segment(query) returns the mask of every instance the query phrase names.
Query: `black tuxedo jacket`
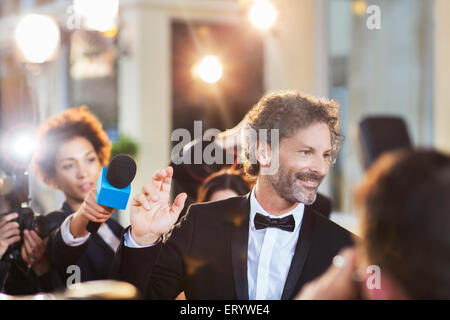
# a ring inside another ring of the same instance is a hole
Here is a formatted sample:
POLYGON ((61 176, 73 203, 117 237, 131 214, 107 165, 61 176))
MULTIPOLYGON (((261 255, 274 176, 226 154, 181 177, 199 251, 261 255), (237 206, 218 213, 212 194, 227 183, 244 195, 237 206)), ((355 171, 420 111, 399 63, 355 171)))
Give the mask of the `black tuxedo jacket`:
MULTIPOLYGON (((67 267, 71 265, 76 265, 80 267, 81 271, 81 282, 96 280, 109 279, 111 276, 111 267, 115 252, 103 239, 98 233, 92 234, 89 239, 83 245, 71 247, 66 244, 62 238, 59 226, 51 235, 48 246, 48 254, 52 267, 56 268, 62 280, 62 285, 66 286, 66 280, 72 274, 67 272, 67 267)), ((47 214, 47 219, 52 219, 59 222, 60 226, 66 218, 74 212, 66 202, 65 202, 61 210, 47 214)), ((116 220, 109 219, 105 222, 119 239, 123 233, 123 228, 116 220)))
MULTIPOLYGON (((249 224, 250 200, 249 195, 231 198, 226 200, 192 205, 188 209, 187 218, 165 243, 161 243, 145 248, 131 248, 124 246, 123 240, 116 253, 113 266, 114 278, 134 284, 140 291, 142 298, 149 299, 174 299, 181 291, 185 291, 187 299, 239 299, 248 300, 247 259, 249 224)), ((344 247, 353 245, 353 237, 351 233, 314 211, 306 205, 298 240, 281 299, 293 299, 304 284, 314 279, 325 271, 331 263, 334 256, 344 247)))

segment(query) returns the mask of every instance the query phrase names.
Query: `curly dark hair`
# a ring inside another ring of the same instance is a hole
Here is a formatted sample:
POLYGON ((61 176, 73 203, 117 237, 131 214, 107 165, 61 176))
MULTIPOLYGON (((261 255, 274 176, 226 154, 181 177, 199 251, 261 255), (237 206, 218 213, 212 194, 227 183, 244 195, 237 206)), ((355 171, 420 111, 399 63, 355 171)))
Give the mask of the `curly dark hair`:
POLYGON ((420 150, 416 151, 406 149, 384 154, 369 169, 355 191, 355 206, 361 218, 360 232, 361 236, 359 244, 367 255, 370 263, 379 266, 383 273, 389 274, 402 288, 410 299, 450 299, 450 156, 431 150, 420 150))
MULTIPOLYGON (((252 108, 246 116, 246 124, 242 139, 242 153, 241 155, 244 166, 244 171, 254 181, 259 172, 259 165, 255 159, 256 142, 245 138, 249 131, 258 132, 263 129, 269 130, 277 129, 279 133, 279 140, 293 135, 300 129, 305 128, 316 123, 323 123, 327 124, 330 130, 331 137, 332 153, 330 159, 332 163, 335 161, 343 137, 339 131, 339 105, 336 101, 323 98, 317 98, 297 91, 289 90, 283 90, 270 93, 261 98, 259 102, 252 108)), ((271 135, 268 133, 266 142, 271 143, 271 135)), ((261 137, 257 136, 258 142, 261 137)))
POLYGON ((65 142, 76 137, 83 137, 91 142, 102 166, 107 166, 109 159, 112 145, 105 131, 103 130, 102 125, 94 114, 92 114, 87 106, 83 106, 71 108, 49 118, 39 127, 38 131, 39 147, 34 157, 32 165, 35 174, 47 184, 54 187, 55 167, 55 156, 59 146, 65 142))

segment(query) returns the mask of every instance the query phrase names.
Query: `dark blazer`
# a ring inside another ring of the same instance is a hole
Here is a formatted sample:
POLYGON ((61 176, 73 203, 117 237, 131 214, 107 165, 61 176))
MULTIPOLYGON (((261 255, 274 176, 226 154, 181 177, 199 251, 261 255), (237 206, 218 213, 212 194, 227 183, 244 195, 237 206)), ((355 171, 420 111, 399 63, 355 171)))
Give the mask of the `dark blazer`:
MULTIPOLYGON (((72 274, 67 273, 67 267, 71 265, 78 265, 81 270, 81 282, 85 281, 109 279, 111 275, 111 270, 113 258, 115 253, 101 237, 97 234, 92 234, 87 242, 80 246, 72 247, 65 244, 61 236, 60 227, 51 235, 48 247, 49 257, 51 264, 58 269, 60 275, 65 279, 72 274)), ((61 224, 73 211, 67 203, 64 203, 62 210, 51 213, 47 216, 51 219, 59 219, 61 224)), ((123 233, 123 227, 113 219, 109 219, 106 223, 117 237, 120 239, 123 233)))
MULTIPOLYGON (((174 299, 181 291, 185 291, 187 299, 248 299, 247 260, 250 202, 249 195, 231 198, 226 200, 192 205, 188 208, 187 218, 180 227, 175 229, 167 242, 144 248, 131 248, 124 246, 123 240, 116 253, 114 261, 114 278, 132 283, 140 290, 142 298, 153 299, 174 299)), ((314 279, 325 271, 331 263, 334 256, 344 247, 353 245, 352 234, 313 210, 306 205, 295 253, 293 257, 281 299, 292 299, 304 284, 314 279)))

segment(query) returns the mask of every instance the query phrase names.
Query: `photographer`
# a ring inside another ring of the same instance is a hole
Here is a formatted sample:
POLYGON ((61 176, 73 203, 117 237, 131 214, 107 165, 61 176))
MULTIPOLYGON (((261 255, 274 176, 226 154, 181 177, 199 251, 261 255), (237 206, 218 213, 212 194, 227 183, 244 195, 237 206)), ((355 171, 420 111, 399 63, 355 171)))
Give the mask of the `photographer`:
MULTIPOLYGON (((20 215, 16 212, 12 212, 7 214, 2 214, 0 220, 0 291, 12 295, 21 295, 52 291, 55 286, 60 282, 56 274, 51 269, 48 260, 46 247, 48 238, 42 239, 33 229, 24 229, 21 236, 20 224, 17 221, 20 215), (23 242, 21 246, 17 248, 22 238, 23 242), (17 253, 13 252, 17 249, 17 253)), ((11 209, 7 201, 1 196, 2 208, 2 213, 5 208, 11 209)))

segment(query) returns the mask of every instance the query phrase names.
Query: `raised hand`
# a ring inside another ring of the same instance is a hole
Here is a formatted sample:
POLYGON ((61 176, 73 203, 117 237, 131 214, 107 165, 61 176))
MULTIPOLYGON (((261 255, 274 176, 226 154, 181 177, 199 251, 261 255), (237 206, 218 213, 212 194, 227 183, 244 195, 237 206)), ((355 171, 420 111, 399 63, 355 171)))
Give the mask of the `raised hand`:
POLYGON ((170 196, 171 184, 173 173, 173 168, 169 166, 166 169, 157 171, 153 176, 151 181, 144 185, 141 193, 135 196, 132 202, 130 211, 131 231, 132 236, 135 242, 140 245, 149 245, 157 241, 159 237, 171 230, 183 208, 188 194, 182 193, 176 197, 172 206, 170 204, 170 196))

